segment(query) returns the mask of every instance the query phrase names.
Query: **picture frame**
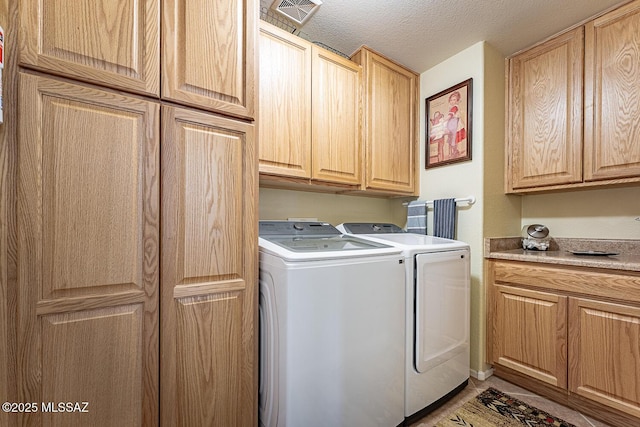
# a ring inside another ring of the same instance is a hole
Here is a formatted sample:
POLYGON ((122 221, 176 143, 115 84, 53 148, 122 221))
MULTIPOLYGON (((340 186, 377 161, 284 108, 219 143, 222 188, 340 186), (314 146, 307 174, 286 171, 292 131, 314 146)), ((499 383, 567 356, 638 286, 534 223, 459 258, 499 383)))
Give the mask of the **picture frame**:
POLYGON ((426 97, 425 136, 425 169, 472 160, 472 78, 460 83, 427 98, 426 97))

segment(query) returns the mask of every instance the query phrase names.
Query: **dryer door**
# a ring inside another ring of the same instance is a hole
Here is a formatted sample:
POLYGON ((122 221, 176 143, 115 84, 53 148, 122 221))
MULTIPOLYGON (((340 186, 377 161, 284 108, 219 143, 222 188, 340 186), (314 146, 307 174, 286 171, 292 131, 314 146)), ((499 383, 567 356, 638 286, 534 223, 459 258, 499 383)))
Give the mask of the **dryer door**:
POLYGON ((469 301, 470 285, 470 266, 468 249, 444 252, 428 253, 416 255, 415 270, 414 364, 417 371, 421 373, 448 360, 462 352, 469 351, 470 305, 469 301))

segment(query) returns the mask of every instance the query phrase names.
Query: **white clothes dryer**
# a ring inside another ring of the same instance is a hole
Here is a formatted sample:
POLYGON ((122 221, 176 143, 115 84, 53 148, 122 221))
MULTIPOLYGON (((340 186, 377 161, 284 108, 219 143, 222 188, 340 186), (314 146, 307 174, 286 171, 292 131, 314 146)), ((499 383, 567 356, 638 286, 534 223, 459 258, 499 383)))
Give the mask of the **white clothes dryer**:
POLYGON ((470 284, 470 245, 459 241, 410 233, 393 224, 355 223, 345 223, 337 226, 340 231, 366 238, 372 241, 389 244, 402 249, 406 262, 406 332, 405 379, 405 424, 410 424, 440 406, 466 386, 469 378, 470 284))
POLYGON ((259 414, 260 426, 271 427, 324 426, 396 426, 403 423, 405 316, 404 258, 397 247, 342 234, 330 224, 317 222, 260 221, 259 225, 260 283, 260 346, 259 414))

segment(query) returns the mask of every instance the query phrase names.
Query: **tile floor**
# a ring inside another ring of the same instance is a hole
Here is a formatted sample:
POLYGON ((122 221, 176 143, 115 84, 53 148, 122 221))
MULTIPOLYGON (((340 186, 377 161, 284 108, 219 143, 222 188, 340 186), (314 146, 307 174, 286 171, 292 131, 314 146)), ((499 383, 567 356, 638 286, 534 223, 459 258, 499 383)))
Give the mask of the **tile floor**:
POLYGON ((474 378, 470 378, 469 385, 451 400, 430 414, 410 426, 411 427, 433 427, 442 418, 452 412, 464 403, 489 387, 493 387, 515 398, 573 424, 577 427, 611 427, 609 425, 586 416, 576 411, 556 403, 494 376, 490 376, 486 381, 480 381, 474 378))

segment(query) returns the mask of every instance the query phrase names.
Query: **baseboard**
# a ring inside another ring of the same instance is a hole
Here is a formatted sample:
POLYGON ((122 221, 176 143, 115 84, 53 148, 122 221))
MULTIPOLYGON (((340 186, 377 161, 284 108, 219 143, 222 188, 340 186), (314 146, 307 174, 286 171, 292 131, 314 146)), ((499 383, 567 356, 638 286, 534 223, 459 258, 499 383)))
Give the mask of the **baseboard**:
POLYGON ((480 371, 470 370, 470 374, 472 377, 477 379, 481 381, 484 381, 493 375, 494 371, 493 368, 490 368, 484 371, 480 371))

